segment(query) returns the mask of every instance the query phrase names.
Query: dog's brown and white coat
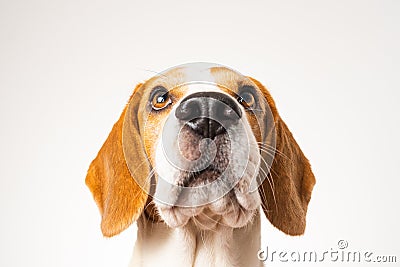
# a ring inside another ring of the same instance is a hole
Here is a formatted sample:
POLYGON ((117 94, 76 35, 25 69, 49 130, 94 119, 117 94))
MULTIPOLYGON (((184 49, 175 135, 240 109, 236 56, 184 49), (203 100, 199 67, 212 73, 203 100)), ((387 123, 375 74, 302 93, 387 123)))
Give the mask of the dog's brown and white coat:
POLYGON ((104 235, 109 237, 118 234, 136 220, 138 225, 138 234, 131 266, 261 266, 256 254, 260 247, 260 206, 272 224, 287 234, 300 236, 305 230, 307 208, 315 181, 309 163, 278 113, 273 99, 264 86, 254 79, 244 77, 225 67, 212 67, 200 70, 209 82, 205 83, 191 83, 194 70, 183 66, 168 71, 137 86, 127 105, 89 169, 86 181, 102 214, 101 229, 104 235), (158 185, 162 179, 178 188, 192 188, 204 186, 219 180, 223 172, 225 180, 207 188, 206 192, 183 193, 179 190, 162 191, 158 185), (198 162, 201 156, 213 154, 205 169, 192 170, 204 161, 198 162), (255 180, 262 182, 257 191, 249 189, 255 180), (202 202, 205 195, 220 196, 207 202, 202 202), (169 201, 160 201, 155 196, 164 194, 169 201), (178 168, 168 157, 172 158, 182 166, 178 168), (163 131, 168 134, 167 143, 163 139, 163 131), (186 201, 192 205, 180 205, 186 201), (268 155, 273 157, 269 164, 268 155), (230 182, 233 187, 226 187, 230 182), (265 180, 259 179, 264 175, 265 180))

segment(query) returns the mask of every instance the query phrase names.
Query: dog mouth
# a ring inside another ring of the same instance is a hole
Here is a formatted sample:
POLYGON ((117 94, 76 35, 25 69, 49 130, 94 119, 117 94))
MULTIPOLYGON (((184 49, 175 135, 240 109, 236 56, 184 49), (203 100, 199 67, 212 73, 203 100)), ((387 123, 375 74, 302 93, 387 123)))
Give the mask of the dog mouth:
POLYGON ((178 140, 177 142, 180 154, 186 162, 180 172, 179 177, 177 180, 177 185, 188 187, 198 186, 204 184, 211 183, 220 177, 229 167, 230 160, 233 154, 230 136, 226 133, 216 136, 212 139, 203 137, 192 130, 188 127, 184 125, 178 136, 178 140))
POLYGON ((178 183, 179 186, 188 187, 193 187, 200 186, 206 184, 211 183, 221 177, 222 173, 222 171, 217 168, 213 165, 211 165, 206 168, 202 170, 193 172, 185 172, 181 175, 181 179, 178 183))

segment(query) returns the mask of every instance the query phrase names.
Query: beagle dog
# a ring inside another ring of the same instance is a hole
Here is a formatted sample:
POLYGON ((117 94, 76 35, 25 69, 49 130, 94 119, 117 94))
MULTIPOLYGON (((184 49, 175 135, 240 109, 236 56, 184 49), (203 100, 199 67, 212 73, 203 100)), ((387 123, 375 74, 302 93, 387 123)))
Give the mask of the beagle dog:
POLYGON ((279 115, 275 103, 267 89, 258 81, 223 66, 206 63, 191 63, 170 69, 136 86, 128 103, 96 157, 91 164, 87 173, 86 182, 101 213, 101 229, 104 236, 109 237, 118 234, 136 221, 139 228, 130 266, 263 266, 257 255, 260 248, 260 222, 261 210, 275 227, 290 235, 302 235, 305 229, 307 208, 315 181, 309 162, 302 152, 285 123, 279 115))

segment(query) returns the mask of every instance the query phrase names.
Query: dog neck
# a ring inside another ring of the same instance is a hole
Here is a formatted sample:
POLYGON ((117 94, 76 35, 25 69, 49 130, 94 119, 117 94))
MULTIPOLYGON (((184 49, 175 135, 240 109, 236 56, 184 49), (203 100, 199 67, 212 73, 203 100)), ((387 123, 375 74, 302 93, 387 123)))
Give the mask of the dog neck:
POLYGON ((178 228, 170 228, 163 222, 153 222, 143 215, 137 220, 138 230, 138 234, 130 267, 164 266, 170 267, 190 266, 194 267, 211 266, 227 267, 262 266, 261 262, 257 258, 257 253, 260 248, 260 215, 258 210, 252 221, 242 228, 233 228, 221 225, 212 230, 199 230, 193 223, 189 222, 186 226, 178 228))

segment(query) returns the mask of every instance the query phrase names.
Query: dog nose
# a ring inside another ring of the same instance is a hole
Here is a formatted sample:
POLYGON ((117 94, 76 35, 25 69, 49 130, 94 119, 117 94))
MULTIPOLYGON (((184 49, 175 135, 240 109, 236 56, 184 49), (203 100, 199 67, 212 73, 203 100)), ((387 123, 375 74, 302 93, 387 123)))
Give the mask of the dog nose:
POLYGON ((213 138, 218 135, 226 132, 227 129, 238 122, 242 115, 242 111, 236 101, 232 98, 225 94, 217 92, 199 92, 190 95, 185 98, 176 109, 175 114, 176 118, 184 122, 194 131, 205 138, 213 138))

